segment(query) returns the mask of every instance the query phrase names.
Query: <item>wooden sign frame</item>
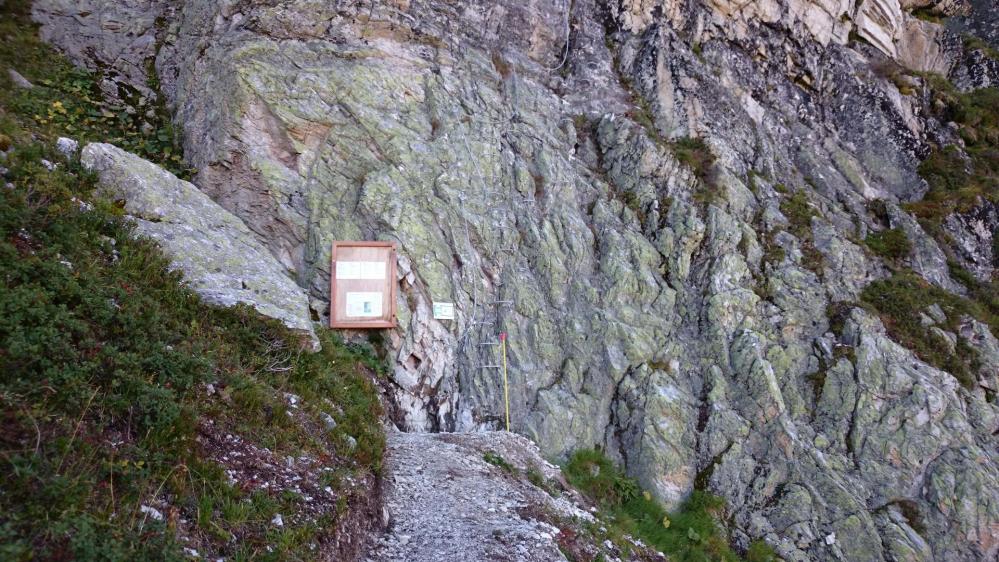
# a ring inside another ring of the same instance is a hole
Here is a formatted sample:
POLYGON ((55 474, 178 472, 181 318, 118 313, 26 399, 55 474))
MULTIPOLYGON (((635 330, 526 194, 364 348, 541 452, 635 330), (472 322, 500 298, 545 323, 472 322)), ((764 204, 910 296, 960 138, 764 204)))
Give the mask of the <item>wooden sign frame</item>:
POLYGON ((331 261, 330 328, 365 329, 392 328, 397 326, 396 313, 396 244, 392 242, 366 241, 334 241, 332 245, 331 261), (380 292, 384 295, 381 304, 381 315, 367 319, 360 319, 346 316, 346 302, 340 303, 340 297, 346 299, 346 288, 352 288, 369 292, 353 294, 370 294, 371 292, 380 292), (373 278, 342 278, 338 280, 338 261, 350 262, 350 264, 380 262, 385 263, 385 277, 384 281, 373 278), (342 259, 343 254, 359 254, 369 259, 362 261, 342 259), (377 254, 388 248, 387 260, 371 260, 372 254, 377 254), (345 309, 338 314, 337 306, 345 309), (375 285, 381 288, 375 291, 375 285), (344 291, 341 296, 340 290, 344 291))

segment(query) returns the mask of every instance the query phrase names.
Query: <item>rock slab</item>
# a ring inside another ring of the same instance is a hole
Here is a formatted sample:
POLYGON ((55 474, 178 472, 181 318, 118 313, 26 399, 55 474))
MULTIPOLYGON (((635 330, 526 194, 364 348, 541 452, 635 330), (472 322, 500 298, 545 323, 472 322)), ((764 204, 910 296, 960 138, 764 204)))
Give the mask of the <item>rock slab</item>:
POLYGON ((219 206, 192 184, 182 180, 156 165, 110 144, 90 143, 80 153, 83 165, 99 174, 101 186, 110 196, 125 200, 125 210, 136 219, 138 233, 157 241, 173 262, 175 268, 181 270, 190 286, 209 303, 225 307, 245 302, 262 314, 279 320, 290 328, 305 333, 314 347, 319 346, 309 314, 308 301, 304 292, 286 273, 283 267, 257 240, 241 220, 219 206))

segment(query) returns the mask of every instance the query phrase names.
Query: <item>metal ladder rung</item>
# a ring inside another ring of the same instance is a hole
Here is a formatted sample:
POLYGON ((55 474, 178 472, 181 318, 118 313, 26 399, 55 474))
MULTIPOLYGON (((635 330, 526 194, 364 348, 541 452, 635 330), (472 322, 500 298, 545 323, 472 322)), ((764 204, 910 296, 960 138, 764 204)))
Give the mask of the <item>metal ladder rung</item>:
POLYGON ((475 321, 471 322, 471 324, 476 325, 489 325, 493 324, 493 321, 487 320, 483 320, 485 321, 475 321))
POLYGON ((484 346, 494 346, 499 345, 499 342, 481 342, 477 345, 484 346))
POLYGON ((481 365, 480 368, 487 369, 499 369, 503 367, 499 365, 498 365, 481 365))

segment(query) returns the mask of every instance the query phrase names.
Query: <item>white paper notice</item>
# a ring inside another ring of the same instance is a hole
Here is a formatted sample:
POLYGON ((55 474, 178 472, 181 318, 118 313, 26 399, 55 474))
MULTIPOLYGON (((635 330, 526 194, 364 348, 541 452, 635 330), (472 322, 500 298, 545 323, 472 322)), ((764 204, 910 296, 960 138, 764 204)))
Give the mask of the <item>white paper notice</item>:
POLYGON ((360 271, 361 279, 370 280, 384 280, 386 277, 386 263, 379 261, 367 261, 365 262, 360 262, 360 271))
POLYGON ((380 292, 347 292, 345 296, 345 317, 380 317, 382 314, 382 304, 383 294, 380 292))
POLYGON ((433 318, 441 320, 454 320, 455 316, 455 308, 454 303, 440 302, 433 302, 433 318))
POLYGON ((386 266, 385 262, 377 261, 336 261, 336 279, 383 280, 386 278, 386 266))
POLYGON ((336 279, 361 279, 361 262, 349 261, 336 261, 336 279))

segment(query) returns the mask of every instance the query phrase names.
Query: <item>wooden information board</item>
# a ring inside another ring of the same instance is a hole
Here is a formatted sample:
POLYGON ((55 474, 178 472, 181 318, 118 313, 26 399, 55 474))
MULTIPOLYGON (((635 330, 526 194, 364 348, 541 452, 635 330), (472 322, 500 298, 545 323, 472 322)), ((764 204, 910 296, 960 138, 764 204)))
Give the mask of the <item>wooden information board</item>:
POLYGON ((396 263, 395 242, 335 241, 332 246, 330 328, 392 328, 396 326, 396 263))

